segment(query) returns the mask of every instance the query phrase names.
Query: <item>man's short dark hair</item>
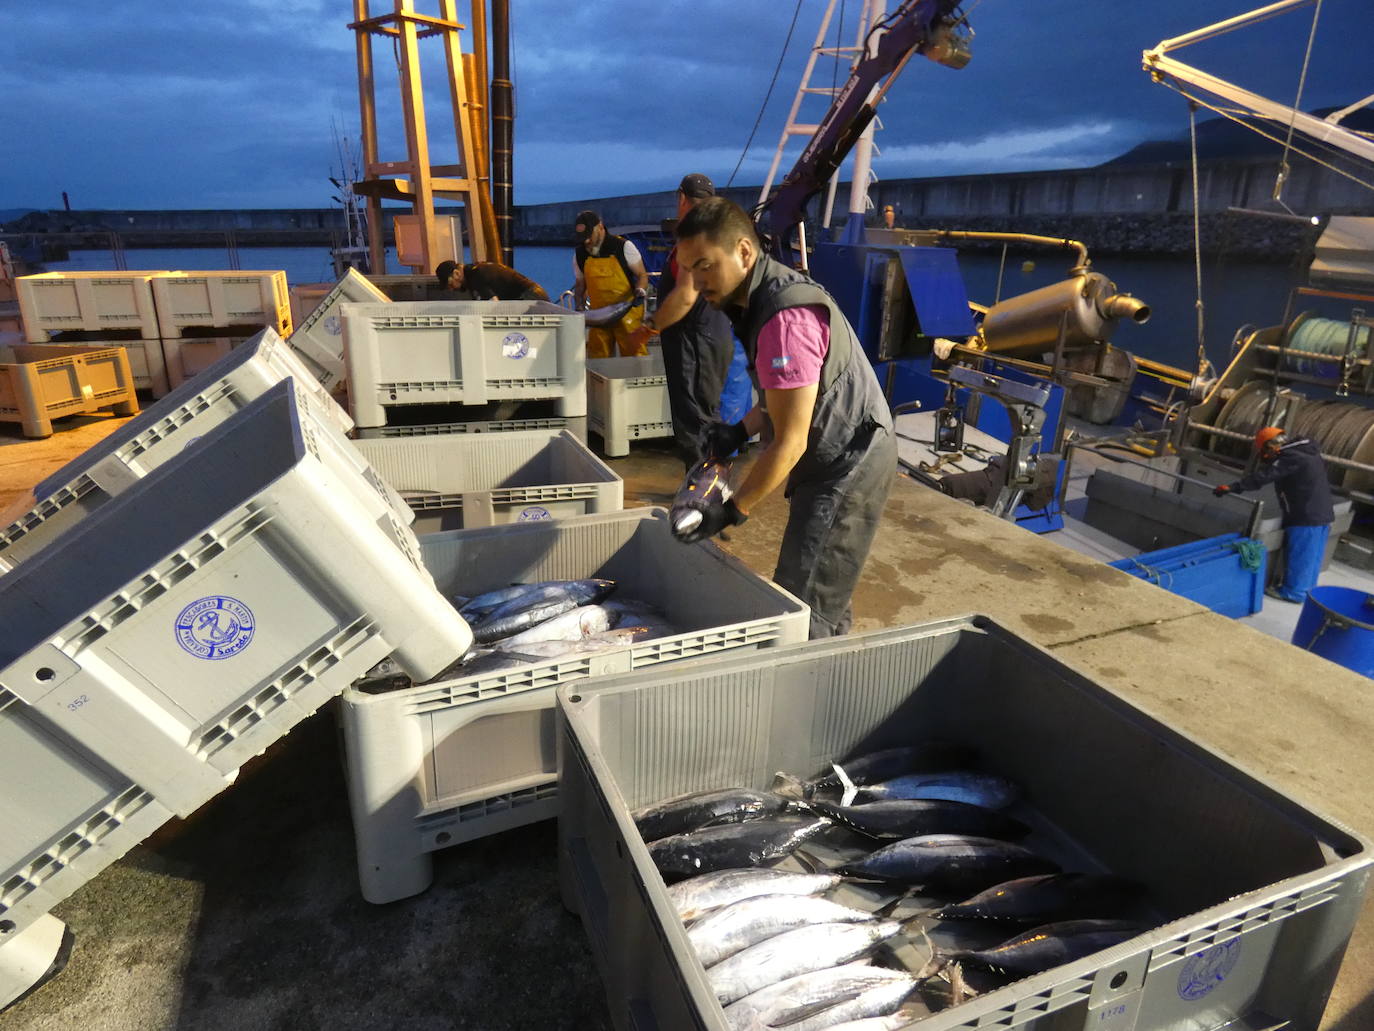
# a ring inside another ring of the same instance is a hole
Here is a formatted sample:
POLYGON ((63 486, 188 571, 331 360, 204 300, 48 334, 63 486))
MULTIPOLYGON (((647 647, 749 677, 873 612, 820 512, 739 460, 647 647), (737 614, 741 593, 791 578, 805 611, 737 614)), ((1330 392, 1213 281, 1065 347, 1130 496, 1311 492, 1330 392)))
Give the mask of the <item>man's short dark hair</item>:
POLYGON ((698 202, 677 225, 676 238, 682 240, 703 235, 713 244, 723 247, 733 246, 739 239, 748 239, 758 248, 759 242, 752 219, 740 206, 721 196, 706 198, 698 202))
POLYGON ((436 277, 441 288, 447 288, 449 279, 457 267, 457 262, 450 260, 445 260, 439 264, 436 270, 436 277))

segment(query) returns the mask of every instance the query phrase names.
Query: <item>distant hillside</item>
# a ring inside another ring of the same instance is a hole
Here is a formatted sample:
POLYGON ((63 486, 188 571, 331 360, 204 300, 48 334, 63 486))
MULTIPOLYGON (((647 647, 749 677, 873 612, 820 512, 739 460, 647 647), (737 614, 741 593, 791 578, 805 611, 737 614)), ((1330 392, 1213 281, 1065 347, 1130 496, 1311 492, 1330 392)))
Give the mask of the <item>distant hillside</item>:
POLYGON ((29 208, 12 208, 8 209, 0 209, 0 225, 13 221, 37 209, 29 208))
MULTIPOLYGON (((1199 158, 1204 159, 1242 158, 1272 156, 1280 149, 1278 144, 1231 120, 1218 117, 1199 122, 1197 128, 1199 158)), ((1177 162, 1189 162, 1191 151, 1188 133, 1184 131, 1174 138, 1144 142, 1099 166, 1177 162)), ((1341 122, 1345 127, 1362 132, 1374 132, 1374 110, 1366 108, 1350 114, 1341 122)), ((1314 116, 1323 117, 1340 108, 1330 107, 1311 112, 1314 116)))

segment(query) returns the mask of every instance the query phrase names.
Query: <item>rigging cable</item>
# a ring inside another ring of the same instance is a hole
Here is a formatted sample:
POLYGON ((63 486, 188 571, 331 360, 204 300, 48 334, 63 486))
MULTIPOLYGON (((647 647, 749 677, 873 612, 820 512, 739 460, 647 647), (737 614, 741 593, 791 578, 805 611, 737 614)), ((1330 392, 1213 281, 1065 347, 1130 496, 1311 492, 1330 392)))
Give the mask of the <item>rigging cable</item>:
POLYGON ((1194 242, 1196 295, 1195 300, 1197 349, 1197 370, 1195 376, 1195 384, 1204 381, 1209 363, 1205 349, 1205 310, 1202 292, 1202 259, 1200 239, 1200 200, 1196 116, 1197 104, 1189 104, 1192 186, 1193 228, 1194 242))
POLYGON ((798 0, 778 62, 753 127, 735 167, 726 183, 726 188, 731 185, 743 162, 758 129, 776 83, 789 47, 790 43, 802 6, 802 0, 798 0))
POLYGON ((1281 203, 1282 189, 1290 171, 1288 158, 1291 148, 1297 113, 1300 107, 1323 0, 1316 0, 1315 8, 1296 95, 1290 118, 1284 150, 1276 177, 1273 195, 1274 200, 1281 203))

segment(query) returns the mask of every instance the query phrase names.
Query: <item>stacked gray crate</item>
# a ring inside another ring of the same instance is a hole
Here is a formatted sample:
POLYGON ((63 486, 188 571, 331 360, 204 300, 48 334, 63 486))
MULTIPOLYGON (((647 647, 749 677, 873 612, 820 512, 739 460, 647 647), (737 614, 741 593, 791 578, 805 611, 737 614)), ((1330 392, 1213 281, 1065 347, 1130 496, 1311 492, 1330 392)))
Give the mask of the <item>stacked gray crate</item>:
POLYGON ((421 533, 620 511, 623 503, 623 484, 620 478, 569 431, 532 431, 485 435, 465 434, 360 440, 354 446, 379 476, 400 492, 416 514, 415 531, 421 533))
POLYGON ((806 776, 850 755, 933 738, 972 745, 989 771, 1013 778, 1026 792, 1025 817, 1043 843, 1056 843, 1090 868, 1106 869, 1144 884, 1160 922, 1121 945, 1024 979, 911 1024, 923 1031, 972 1031, 977 1028, 1068 1029, 1317 1028, 1366 889, 1371 857, 1366 843, 983 617, 969 617, 602 681, 560 686, 560 872, 565 904, 581 914, 617 1028, 726 1030, 728 1024, 629 812, 680 793, 738 785, 766 788, 778 769, 806 776))
POLYGON ((352 442, 343 435, 353 425, 347 413, 310 377, 274 330, 265 329, 194 379, 182 385, 34 487, 37 504, 23 518, 0 530, 0 558, 12 566, 31 556, 109 498, 120 493, 170 457, 195 444, 239 410, 286 378, 291 379, 299 396, 299 408, 308 419, 326 460, 357 472, 341 480, 369 508, 398 545, 414 553, 413 513, 398 493, 371 470, 352 442))
POLYGON ((553 400, 559 416, 578 419, 586 415, 585 334, 583 315, 542 301, 475 301, 471 302, 398 302, 387 304, 343 304, 342 310, 349 399, 355 421, 361 429, 388 425, 387 409, 394 406, 448 404, 479 406, 501 401, 553 400))
POLYGON ((539 661, 493 673, 464 675, 461 666, 437 681, 374 694, 362 683, 345 691, 340 708, 362 893, 369 901, 383 903, 423 891, 431 881, 432 851, 558 815, 553 686, 727 651, 749 650, 805 641, 809 623, 808 606, 709 543, 683 545, 671 535, 664 509, 640 510, 427 535, 420 539, 424 561, 443 593, 472 595, 511 583, 602 576, 616 581, 618 597, 644 600, 660 607, 679 633, 614 649, 539 661))
POLYGON ((294 385, 284 380, 66 530, 58 547, 46 547, 0 579, 0 781, 7 785, 0 864, 0 982, 13 986, 12 968, 33 963, 26 938, 16 963, 5 949, 63 899, 174 815, 186 816, 233 781, 239 767, 381 660, 390 657, 416 680, 435 676, 471 645, 471 634, 416 555, 407 552, 364 504, 357 470, 327 461, 314 425, 300 414, 294 385))

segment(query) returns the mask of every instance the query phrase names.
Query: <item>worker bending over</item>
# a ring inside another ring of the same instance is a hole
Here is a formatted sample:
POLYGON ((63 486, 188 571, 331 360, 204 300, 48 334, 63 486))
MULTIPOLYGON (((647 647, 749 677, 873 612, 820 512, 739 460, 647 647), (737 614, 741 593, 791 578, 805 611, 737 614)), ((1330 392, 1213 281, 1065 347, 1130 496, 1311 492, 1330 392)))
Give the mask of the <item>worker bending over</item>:
POLYGON ((676 228, 679 268, 690 272, 700 294, 728 315, 748 357, 751 378, 764 401, 736 424, 713 423, 706 432, 706 453, 719 457, 731 455, 751 436, 771 431, 771 438, 731 500, 684 540, 702 539, 745 520, 752 508, 786 482, 790 511, 773 580, 811 606, 811 638, 847 633, 852 621, 851 597, 869 552, 896 467, 896 447, 889 410, 874 373, 851 326, 828 293, 811 279, 764 254, 750 218, 738 205, 715 196, 697 203, 676 228))
MULTIPOLYGON (((642 300, 647 297, 648 274, 638 250, 633 243, 619 236, 609 234, 599 215, 586 209, 577 216, 573 234, 577 243, 574 255, 574 292, 575 310, 582 311, 588 300, 594 309, 637 298, 642 300)), ((587 358, 610 358, 618 349, 620 356, 645 356, 648 350, 641 334, 635 334, 643 318, 643 304, 631 307, 618 321, 607 326, 589 328, 587 335, 587 358)))
POLYGON ((540 285, 512 268, 496 262, 482 262, 463 264, 447 259, 436 268, 436 277, 442 289, 463 293, 479 300, 549 300, 547 293, 540 285))
POLYGON ((1283 514, 1285 567, 1282 582, 1275 588, 1266 589, 1266 595, 1290 602, 1302 602, 1317 582, 1334 513, 1326 466, 1317 445, 1306 437, 1291 441, 1280 427, 1260 428, 1253 441, 1261 461, 1252 472, 1233 483, 1216 486, 1213 492, 1218 498, 1232 492, 1252 491, 1268 483, 1274 483, 1283 514))

